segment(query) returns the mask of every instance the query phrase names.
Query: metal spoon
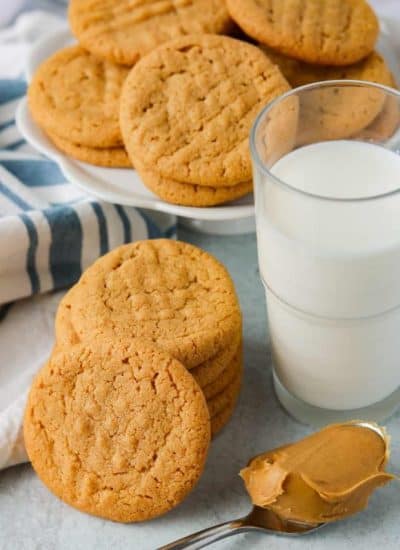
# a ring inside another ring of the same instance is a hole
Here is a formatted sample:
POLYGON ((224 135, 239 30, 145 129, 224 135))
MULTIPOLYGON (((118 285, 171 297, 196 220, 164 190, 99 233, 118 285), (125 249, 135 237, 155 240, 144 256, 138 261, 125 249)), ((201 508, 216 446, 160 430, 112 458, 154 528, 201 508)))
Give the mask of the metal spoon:
MULTIPOLYGON (((270 510, 255 506, 247 516, 236 520, 226 522, 203 530, 161 547, 157 550, 181 550, 189 548, 193 550, 197 550, 224 538, 232 536, 241 533, 258 531, 267 534, 290 536, 296 536, 308 534, 317 530, 327 525, 327 523, 312 524, 289 520, 284 520, 270 510)), ((375 423, 363 421, 354 421, 349 423, 368 429, 371 429, 386 441, 385 434, 383 430, 375 423)))

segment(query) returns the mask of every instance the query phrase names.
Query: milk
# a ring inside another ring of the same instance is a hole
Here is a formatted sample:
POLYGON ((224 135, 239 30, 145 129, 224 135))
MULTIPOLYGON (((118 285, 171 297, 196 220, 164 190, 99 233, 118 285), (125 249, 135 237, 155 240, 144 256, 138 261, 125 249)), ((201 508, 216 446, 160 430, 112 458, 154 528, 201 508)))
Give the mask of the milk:
POLYGON ((309 404, 328 409, 344 410, 368 406, 385 398, 400 386, 400 194, 400 157, 391 151, 376 145, 354 141, 331 141, 309 145, 293 151, 278 161, 271 169, 272 174, 288 185, 274 180, 266 174, 256 174, 257 233, 260 271, 266 288, 269 325, 276 374, 288 391, 309 404))

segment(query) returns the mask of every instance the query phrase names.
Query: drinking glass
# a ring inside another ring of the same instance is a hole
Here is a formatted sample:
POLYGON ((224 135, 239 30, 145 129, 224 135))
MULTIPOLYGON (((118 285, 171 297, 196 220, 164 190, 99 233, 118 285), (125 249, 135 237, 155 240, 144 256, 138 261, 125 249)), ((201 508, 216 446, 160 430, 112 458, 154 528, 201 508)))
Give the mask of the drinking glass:
POLYGON ((265 288, 270 341, 272 350, 274 387, 278 398, 287 411, 299 421, 317 426, 330 422, 357 418, 379 421, 391 415, 400 402, 400 96, 395 89, 372 83, 340 80, 317 83, 291 90, 266 106, 255 121, 250 140, 254 179, 258 257, 261 278, 265 288))

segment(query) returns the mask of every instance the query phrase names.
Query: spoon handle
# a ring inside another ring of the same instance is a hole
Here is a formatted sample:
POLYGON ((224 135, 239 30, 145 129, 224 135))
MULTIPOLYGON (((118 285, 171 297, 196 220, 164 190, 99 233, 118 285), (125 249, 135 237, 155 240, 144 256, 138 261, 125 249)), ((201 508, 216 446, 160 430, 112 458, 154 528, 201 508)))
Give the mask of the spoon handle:
POLYGON ((248 526, 246 526, 243 519, 230 521, 206 529, 180 539, 159 548, 156 550, 179 550, 188 549, 197 550, 224 538, 250 530, 248 526))

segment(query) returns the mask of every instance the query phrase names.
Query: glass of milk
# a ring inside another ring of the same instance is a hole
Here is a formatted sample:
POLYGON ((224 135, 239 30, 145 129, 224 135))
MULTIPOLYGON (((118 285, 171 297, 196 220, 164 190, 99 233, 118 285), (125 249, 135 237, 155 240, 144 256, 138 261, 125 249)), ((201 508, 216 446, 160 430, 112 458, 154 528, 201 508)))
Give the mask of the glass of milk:
POLYGON ((272 353, 275 391, 283 406, 298 420, 317 426, 328 422, 356 418, 381 420, 390 415, 400 403, 400 93, 391 88, 358 81, 329 81, 294 89, 266 106, 257 119, 251 132, 251 149, 254 172, 258 252, 260 272, 266 293, 269 330, 272 353))

